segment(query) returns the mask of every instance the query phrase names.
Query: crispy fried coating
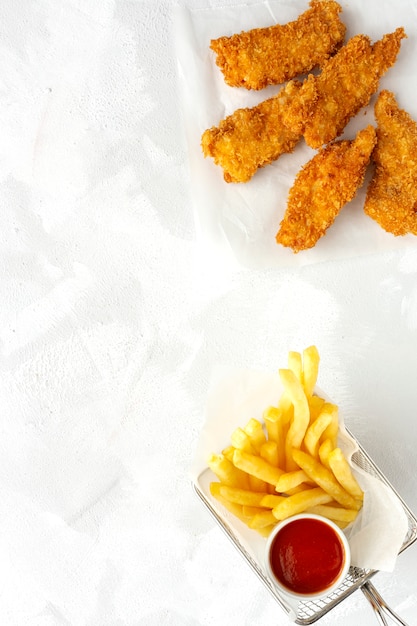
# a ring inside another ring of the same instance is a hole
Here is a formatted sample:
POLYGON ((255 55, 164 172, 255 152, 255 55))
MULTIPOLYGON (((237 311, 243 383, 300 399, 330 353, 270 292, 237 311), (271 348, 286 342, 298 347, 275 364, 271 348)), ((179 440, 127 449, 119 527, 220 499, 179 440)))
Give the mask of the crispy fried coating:
POLYGON ((313 247, 333 223, 343 206, 355 196, 357 190, 363 182, 367 166, 376 142, 375 128, 370 125, 357 133, 355 140, 342 140, 336 141, 321 149, 299 172, 289 193, 287 208, 276 237, 276 242, 290 248, 296 253, 313 247))
POLYGON ((410 233, 417 235, 417 124, 406 111, 399 108, 393 93, 384 89, 380 94, 375 105, 375 115, 377 123, 377 137, 378 141, 373 153, 373 159, 375 163, 375 173, 368 187, 364 208, 365 212, 379 224, 384 230, 398 236, 410 233))
POLYGON ((294 133, 282 124, 282 115, 288 100, 285 87, 280 90, 278 94, 254 107, 238 109, 231 115, 222 120, 218 127, 212 127, 203 133, 201 143, 204 155, 213 157, 215 163, 223 168, 225 182, 248 182, 258 169, 277 159, 284 153, 292 152, 300 137, 300 133, 294 133))
POLYGON ((297 20, 283 25, 278 24, 265 28, 258 28, 228 37, 224 36, 211 41, 210 47, 216 54, 216 63, 223 73, 225 82, 231 86, 257 90, 272 84, 280 84, 300 74, 307 73, 317 66, 321 66, 323 62, 336 52, 344 40, 346 28, 338 16, 342 9, 339 4, 333 0, 311 0, 309 9, 299 16, 297 20))
MULTIPOLYGON (((362 107, 368 104, 372 95, 377 91, 380 77, 394 64, 400 49, 402 39, 406 36, 403 28, 398 28, 395 32, 388 34, 372 45, 368 37, 364 35, 358 35, 350 39, 337 53, 324 64, 321 74, 317 76, 310 74, 301 87, 296 84, 293 89, 293 96, 284 117, 284 123, 295 132, 301 132, 307 144, 314 149, 320 148, 340 135, 348 122, 362 107)), ((287 93, 291 92, 290 84, 287 93)))

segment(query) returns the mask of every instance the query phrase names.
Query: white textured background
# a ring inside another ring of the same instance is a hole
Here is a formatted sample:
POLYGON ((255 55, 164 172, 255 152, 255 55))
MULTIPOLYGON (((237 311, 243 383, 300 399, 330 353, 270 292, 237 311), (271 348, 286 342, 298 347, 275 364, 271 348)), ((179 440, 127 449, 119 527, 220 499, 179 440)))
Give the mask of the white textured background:
MULTIPOLYGON (((7 626, 260 626, 285 625, 287 620, 191 492, 188 470, 204 419, 204 405, 212 367, 219 363, 272 370, 283 363, 289 350, 316 343, 322 355, 320 386, 339 403, 351 429, 411 507, 417 512, 416 484, 417 246, 392 253, 289 270, 225 272, 219 277, 197 263, 187 161, 173 43, 171 2, 164 0, 3 0, 0 7, 0 254, 1 267, 0 348, 0 624, 7 626)), ((400 556, 394 574, 377 574, 375 585, 411 625, 417 624, 416 546, 400 556)), ((329 626, 369 626, 375 618, 359 591, 320 622, 329 626)), ((208 0, 189 0, 188 7, 208 6, 208 0)), ((210 0, 211 8, 232 0, 210 0)))

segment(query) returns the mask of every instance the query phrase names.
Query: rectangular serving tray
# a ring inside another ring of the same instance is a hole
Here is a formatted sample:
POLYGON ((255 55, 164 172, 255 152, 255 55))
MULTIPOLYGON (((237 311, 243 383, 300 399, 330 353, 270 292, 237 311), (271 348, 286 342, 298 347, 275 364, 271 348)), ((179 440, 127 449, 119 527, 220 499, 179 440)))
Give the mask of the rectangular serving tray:
MULTIPOLYGON (((209 483, 215 478, 210 469, 205 469, 192 484, 194 490, 221 528, 239 551, 248 564, 257 575, 287 615, 293 614, 293 610, 276 588, 269 580, 262 562, 261 549, 264 541, 262 537, 255 538, 253 545, 249 548, 243 545, 238 536, 238 530, 241 522, 235 518, 210 496, 209 483)), ((323 598, 306 601, 299 601, 296 610, 295 623, 303 625, 311 624, 317 621, 352 593, 358 589, 375 574, 377 570, 366 569, 351 567, 347 576, 342 584, 334 592, 323 598)), ((408 529, 399 553, 412 545, 417 540, 417 519, 394 488, 350 432, 348 430, 349 435, 357 442, 358 450, 353 454, 352 459, 358 467, 380 480, 388 487, 403 509, 408 521, 408 529)))

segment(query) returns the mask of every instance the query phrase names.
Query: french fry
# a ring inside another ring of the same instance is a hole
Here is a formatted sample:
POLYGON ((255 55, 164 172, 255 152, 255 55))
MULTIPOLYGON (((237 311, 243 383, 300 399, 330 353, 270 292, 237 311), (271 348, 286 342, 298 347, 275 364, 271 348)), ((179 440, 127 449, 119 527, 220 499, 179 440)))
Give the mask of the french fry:
POLYGON ((233 456, 235 448, 232 446, 228 446, 222 450, 222 455, 228 459, 229 461, 233 462, 233 456))
POLYGON ((291 421, 293 417, 293 406, 291 398, 285 389, 282 393, 278 403, 278 408, 281 413, 281 417, 282 423, 284 427, 288 425, 291 421))
POLYGON ((254 491, 262 492, 264 493, 269 492, 269 484, 267 483, 263 480, 254 476, 255 475, 248 475, 249 483, 250 488, 254 491))
POLYGON ((253 516, 248 524, 250 528, 255 529, 259 529, 270 526, 277 523, 277 518, 273 515, 272 510, 265 510, 257 513, 253 516))
POLYGON ((331 470, 338 481, 344 488, 348 492, 356 499, 363 500, 363 492, 359 484, 353 474, 350 466, 347 460, 343 454, 340 448, 335 448, 329 455, 328 459, 331 470))
POLYGON ((281 369, 279 372, 285 390, 293 403, 294 409, 294 414, 293 419, 288 431, 285 444, 286 466, 287 471, 295 470, 297 467, 293 460, 292 453, 292 448, 300 448, 305 434, 309 424, 309 407, 306 395, 302 385, 293 372, 287 369, 281 369))
POLYGON ((265 495, 264 493, 260 493, 228 486, 218 482, 210 482, 210 493, 214 496, 218 495, 230 502, 244 506, 252 506, 259 507, 262 500, 265 495))
POLYGON ((306 490, 307 489, 311 488, 311 486, 316 486, 311 482, 313 481, 310 481, 308 486, 305 482, 299 485, 287 490, 285 494, 286 496, 290 496, 301 492, 306 490))
POLYGON ((342 528, 353 522, 362 506, 364 495, 346 458, 337 444, 339 428, 338 408, 314 393, 319 367, 319 353, 314 345, 301 352, 289 352, 287 369, 280 369, 279 373, 284 389, 276 406, 270 406, 264 412, 262 421, 252 417, 244 427, 238 427, 232 432, 230 445, 223 449, 221 454, 211 454, 207 463, 220 482, 210 482, 210 491, 213 497, 250 528, 267 537, 279 520, 304 511, 315 513, 331 519, 342 528))
POLYGON ((274 466, 279 467, 279 453, 278 446, 277 442, 273 441, 266 441, 262 446, 260 450, 260 456, 264 459, 270 464, 274 466))
POLYGON ((324 403, 322 410, 313 423, 307 429, 304 439, 304 445, 308 453, 317 458, 318 458, 318 454, 320 438, 323 433, 332 421, 334 412, 338 410, 336 406, 330 403, 324 403))
POLYGON ((335 406, 335 410, 332 414, 332 420, 325 430, 322 435, 322 441, 325 441, 326 439, 330 439, 332 443, 332 447, 335 448, 337 447, 337 440, 339 429, 338 408, 339 407, 335 406))
POLYGON ((261 507, 245 505, 242 505, 242 511, 243 515, 247 517, 250 521, 256 515, 266 512, 269 509, 266 509, 261 507))
POLYGON ((294 460, 307 475, 312 480, 335 500, 343 506, 347 508, 354 509, 360 508, 360 504, 344 489, 336 479, 331 471, 324 466, 310 455, 298 449, 293 449, 293 456, 294 460))
POLYGON ((208 465, 210 468, 220 481, 226 485, 233 487, 246 488, 249 486, 249 482, 248 475, 237 468, 234 465, 229 459, 222 455, 211 454, 208 460, 208 465))
POLYGON ((248 452, 253 454, 256 453, 256 450, 252 444, 251 439, 247 433, 240 427, 237 427, 233 432, 231 436, 231 442, 234 448, 248 452))
POLYGON ((307 397, 311 397, 315 388, 318 376, 319 364, 319 354, 316 346, 310 346, 303 351, 303 377, 302 375, 304 390, 307 397))
POLYGON ((288 357, 288 368, 293 371, 293 372, 301 383, 302 380, 302 357, 300 352, 290 351, 288 357))
POLYGON ((233 456, 233 462, 236 467, 255 477, 260 479, 270 484, 275 485, 278 481, 283 472, 283 471, 278 468, 271 465, 265 460, 258 456, 236 449, 233 456))
POLYGON ((255 450, 259 452, 262 446, 266 441, 266 437, 261 422, 253 418, 251 418, 243 430, 249 436, 251 444, 255 450))
POLYGON ((319 458, 323 466, 327 467, 327 469, 330 469, 329 460, 329 456, 331 452, 334 448, 332 441, 330 439, 326 439, 320 446, 318 451, 319 455, 319 458))
POLYGON ((280 503, 272 509, 274 517, 278 520, 282 520, 294 515, 304 512, 308 508, 319 504, 323 504, 331 501, 332 497, 325 491, 319 487, 311 489, 307 489, 286 498, 280 503))
POLYGON ((282 410, 276 407, 270 407, 265 410, 263 416, 268 434, 268 441, 274 441, 277 446, 277 451, 278 459, 276 465, 280 467, 285 467, 285 441, 288 428, 287 423, 287 417, 282 410))
POLYGON ((332 506, 330 502, 330 504, 317 505, 309 508, 307 512, 316 514, 327 518, 336 521, 346 522, 350 523, 354 521, 358 514, 358 510, 347 509, 343 507, 337 506, 332 506))
POLYGON ((263 417, 265 424, 268 436, 268 440, 278 442, 280 438, 280 430, 281 416, 278 407, 270 406, 263 412, 263 417))
POLYGON ((250 520, 244 515, 242 506, 231 502, 224 498, 218 493, 214 492, 212 495, 219 503, 236 517, 247 525, 250 520))
POLYGON ((258 533, 262 535, 263 537, 267 538, 270 534, 274 527, 276 523, 276 521, 273 525, 264 527, 265 528, 258 528, 256 529, 258 533))
POLYGON ((310 424, 313 423, 320 413, 325 403, 325 400, 319 396, 315 395, 309 397, 308 400, 310 412, 310 424))
POLYGON ((285 389, 278 403, 278 407, 282 414, 282 421, 283 425, 288 427, 293 418, 294 408, 290 397, 285 389))
POLYGON ((335 520, 333 520, 336 525, 341 529, 344 530, 350 523, 351 522, 346 522, 335 520))
POLYGON ((275 488, 278 493, 287 493, 300 485, 309 481, 310 479, 303 470, 296 470, 291 472, 287 472, 281 476, 277 483, 275 488))
POLYGON ((261 501, 261 506, 263 507, 272 509, 273 508, 286 499, 286 497, 275 494, 267 494, 269 495, 264 495, 264 497, 261 501))

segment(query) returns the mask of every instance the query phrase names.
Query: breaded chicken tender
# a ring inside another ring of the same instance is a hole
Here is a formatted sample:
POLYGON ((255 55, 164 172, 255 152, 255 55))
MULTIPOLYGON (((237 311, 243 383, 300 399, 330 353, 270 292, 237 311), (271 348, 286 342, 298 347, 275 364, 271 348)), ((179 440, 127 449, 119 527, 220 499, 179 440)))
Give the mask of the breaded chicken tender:
POLYGON ((203 133, 201 143, 204 156, 209 156, 213 158, 215 163, 223 168, 225 182, 248 182, 258 169, 277 159, 284 153, 292 152, 300 137, 300 133, 295 133, 282 124, 282 115, 288 100, 284 86, 278 94, 262 102, 255 107, 238 109, 232 114, 221 121, 218 127, 212 127, 203 133))
POLYGON ((292 22, 283 25, 277 24, 271 27, 254 29, 227 37, 225 36, 211 41, 210 47, 216 54, 216 63, 222 71, 226 83, 231 86, 257 90, 272 84, 280 84, 300 74, 307 73, 317 66, 321 66, 323 62, 336 52, 344 40, 346 28, 338 16, 342 9, 339 4, 333 0, 311 0, 309 9, 292 22))
POLYGON ((375 106, 375 116, 377 123, 377 137, 378 141, 373 153, 373 157, 376 167, 374 175, 368 187, 364 210, 372 218, 377 221, 384 230, 398 236, 410 233, 417 235, 417 124, 406 111, 399 108, 394 95, 389 91, 385 90, 380 93, 375 106))
POLYGON ((360 109, 368 104, 372 95, 377 91, 380 77, 394 64, 400 49, 402 39, 406 36, 403 28, 398 28, 395 32, 388 34, 372 45, 368 37, 364 35, 358 35, 350 39, 337 53, 324 64, 321 74, 317 76, 310 74, 301 87, 297 84, 287 86, 288 94, 293 93, 284 117, 284 122, 292 131, 302 133, 307 144, 314 149, 320 148, 340 135, 349 121, 360 109))
POLYGON ((289 193, 287 208, 276 237, 276 242, 290 248, 296 253, 314 247, 317 242, 327 231, 345 204, 352 200, 362 183, 376 140, 375 128, 371 124, 357 133, 355 140, 341 140, 334 142, 323 148, 300 170, 289 193))

